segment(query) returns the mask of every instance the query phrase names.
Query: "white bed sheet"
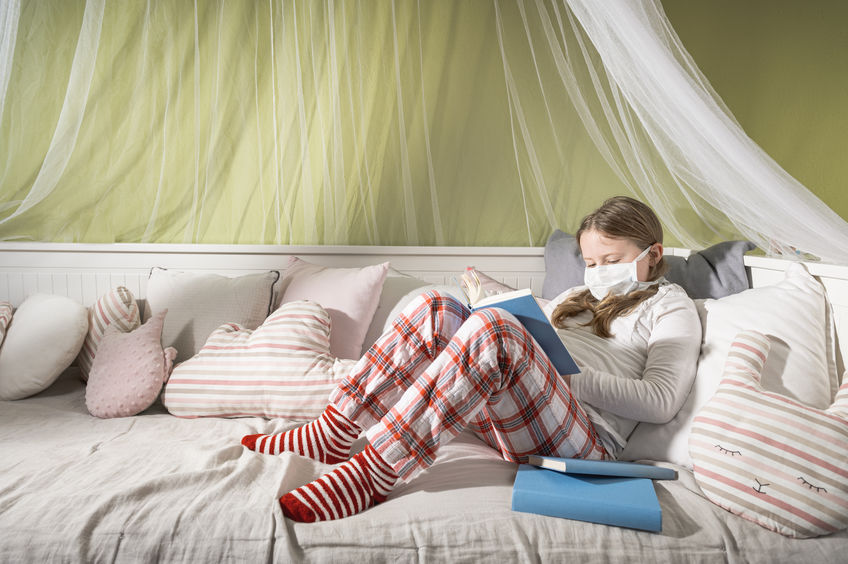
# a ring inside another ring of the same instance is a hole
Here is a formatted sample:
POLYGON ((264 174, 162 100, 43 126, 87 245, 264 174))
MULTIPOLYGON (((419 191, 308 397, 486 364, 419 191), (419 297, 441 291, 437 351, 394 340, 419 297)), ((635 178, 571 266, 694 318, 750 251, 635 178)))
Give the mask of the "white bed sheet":
POLYGON ((817 539, 791 540, 722 510, 701 497, 690 473, 680 469, 677 482, 655 482, 663 510, 663 531, 659 534, 520 513, 510 511, 511 488, 517 465, 505 462, 471 435, 463 435, 445 447, 436 464, 412 482, 398 486, 387 501, 359 515, 341 521, 298 525, 284 518, 276 501, 281 494, 320 475, 327 467, 295 455, 263 456, 244 449, 238 441, 247 433, 280 431, 294 423, 256 418, 224 419, 181 419, 171 416, 158 404, 139 416, 107 420, 94 419, 85 409, 83 386, 72 369, 41 395, 14 402, 0 402, 0 561, 5 562, 393 562, 720 562, 843 562, 848 548, 847 532, 817 539))

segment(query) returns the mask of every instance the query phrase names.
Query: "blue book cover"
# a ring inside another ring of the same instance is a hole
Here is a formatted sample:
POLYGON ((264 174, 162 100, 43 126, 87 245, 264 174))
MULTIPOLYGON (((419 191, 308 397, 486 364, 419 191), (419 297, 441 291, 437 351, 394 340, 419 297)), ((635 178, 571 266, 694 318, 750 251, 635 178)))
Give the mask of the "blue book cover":
POLYGON ((573 474, 587 474, 607 476, 636 477, 655 479, 666 479, 673 480, 677 478, 677 473, 675 469, 632 462, 608 460, 604 461, 534 455, 531 455, 528 460, 529 464, 556 471, 573 474))
POLYGON ((656 532, 661 531, 662 522, 661 509, 652 480, 645 478, 607 477, 588 475, 569 474, 551 471, 526 464, 519 466, 513 489, 511 510, 656 532))
POLYGON ((475 310, 487 307, 498 307, 510 312, 520 321, 548 356, 559 374, 576 374, 580 371, 570 354, 529 289, 525 289, 489 297, 474 303, 473 308, 475 310))

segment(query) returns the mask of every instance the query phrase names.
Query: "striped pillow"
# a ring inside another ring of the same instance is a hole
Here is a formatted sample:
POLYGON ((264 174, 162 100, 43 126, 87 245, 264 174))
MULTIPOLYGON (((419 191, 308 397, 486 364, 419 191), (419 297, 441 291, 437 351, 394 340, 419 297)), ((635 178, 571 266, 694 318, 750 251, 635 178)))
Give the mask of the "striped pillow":
POLYGON ((768 337, 758 332, 746 331, 739 334, 732 345, 725 364, 724 377, 717 391, 695 418, 689 441, 696 481, 710 500, 729 511, 786 536, 804 538, 832 533, 848 527, 848 385, 848 380, 840 386, 834 403, 826 410, 816 409, 776 393, 764 391, 760 384, 760 375, 770 348, 768 337))
POLYGON ((1 346, 6 334, 6 330, 8 326, 12 319, 13 313, 13 308, 9 302, 0 302, 0 346, 1 346))
POLYGON ((220 416, 225 417, 254 416, 307 420, 318 417, 327 404, 329 394, 357 361, 337 359, 329 354, 330 316, 317 302, 295 301, 281 305, 254 332, 234 323, 222 325, 212 333, 205 344, 195 356, 177 366, 166 384, 162 399, 165 406, 171 414, 182 417, 220 416))
POLYGON ((83 379, 87 380, 100 342, 107 327, 112 324, 123 333, 127 333, 139 327, 141 323, 139 311, 136 301, 131 291, 123 286, 118 286, 103 296, 89 308, 88 313, 89 326, 83 346, 77 358, 83 379))

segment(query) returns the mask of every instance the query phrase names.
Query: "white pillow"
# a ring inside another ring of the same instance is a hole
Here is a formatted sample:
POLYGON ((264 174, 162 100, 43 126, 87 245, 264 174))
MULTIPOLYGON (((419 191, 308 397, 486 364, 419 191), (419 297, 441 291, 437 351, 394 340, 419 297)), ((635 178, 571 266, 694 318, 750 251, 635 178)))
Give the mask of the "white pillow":
POLYGON ((357 359, 361 356, 364 340, 375 313, 389 266, 388 262, 360 268, 343 268, 327 267, 310 263, 296 257, 290 257, 288 265, 281 278, 282 295, 277 306, 295 301, 310 300, 318 303, 329 313, 331 321, 330 352, 335 357, 345 359, 357 359))
POLYGON ((88 328, 87 309, 79 303, 68 297, 44 294, 36 294, 26 299, 15 311, 0 350, 0 400, 18 400, 38 393, 49 387, 72 362, 80 350, 88 328))
POLYGON ((784 280, 774 285, 751 289, 719 299, 696 300, 703 327, 703 340, 695 382, 686 402, 671 422, 662 425, 639 423, 619 457, 623 460, 647 460, 666 461, 688 467, 693 466, 687 444, 693 418, 715 392, 722 377, 727 354, 736 335, 745 330, 755 330, 767 335, 771 344, 771 351, 762 376, 763 387, 819 409, 829 406, 837 388, 838 376, 836 370, 835 351, 830 338, 829 318, 824 288, 799 262, 787 267, 784 280))
POLYGON ((273 288, 279 276, 278 271, 272 271, 235 277, 168 270, 156 267, 151 270, 147 286, 144 322, 154 314, 168 309, 162 334, 162 348, 173 347, 177 350, 176 362, 181 362, 193 356, 203 345, 214 330, 224 323, 237 323, 249 329, 257 328, 271 311, 273 288))

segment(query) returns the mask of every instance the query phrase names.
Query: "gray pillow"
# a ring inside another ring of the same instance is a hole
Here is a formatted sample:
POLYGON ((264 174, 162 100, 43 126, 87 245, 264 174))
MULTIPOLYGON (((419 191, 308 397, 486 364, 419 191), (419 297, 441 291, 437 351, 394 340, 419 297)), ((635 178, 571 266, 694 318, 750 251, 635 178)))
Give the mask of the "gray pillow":
POLYGON ((144 321, 164 309, 169 310, 165 319, 161 339, 163 347, 173 347, 177 349, 176 362, 181 362, 195 355, 205 343, 212 332, 224 323, 237 323, 251 330, 256 329, 271 312, 273 288, 279 277, 279 272, 273 271, 229 277, 216 274, 175 271, 154 266, 147 281, 144 321))
MULTIPOLYGON (((745 241, 730 241, 719 243, 701 251, 693 253, 687 258, 666 255, 666 260, 670 264, 666 279, 682 286, 691 298, 695 299, 724 297, 750 288, 749 274, 744 266, 743 259, 745 253, 755 248, 755 244, 745 241)), ((546 243, 544 254, 546 272, 543 284, 542 297, 546 299, 552 299, 569 288, 583 284, 585 264, 582 258, 576 239, 571 235, 555 229, 546 243)))
POLYGON ((687 259, 682 257, 665 256, 670 268, 665 277, 670 281, 681 285, 692 299, 719 298, 743 291, 751 287, 749 276, 743 261, 745 253, 755 248, 753 243, 746 241, 729 241, 717 244, 692 254, 687 259))
POLYGON ((557 229, 550 236, 545 246, 544 254, 545 266, 545 278, 543 283, 542 298, 550 300, 569 288, 583 284, 585 265, 578 245, 574 236, 557 229))

